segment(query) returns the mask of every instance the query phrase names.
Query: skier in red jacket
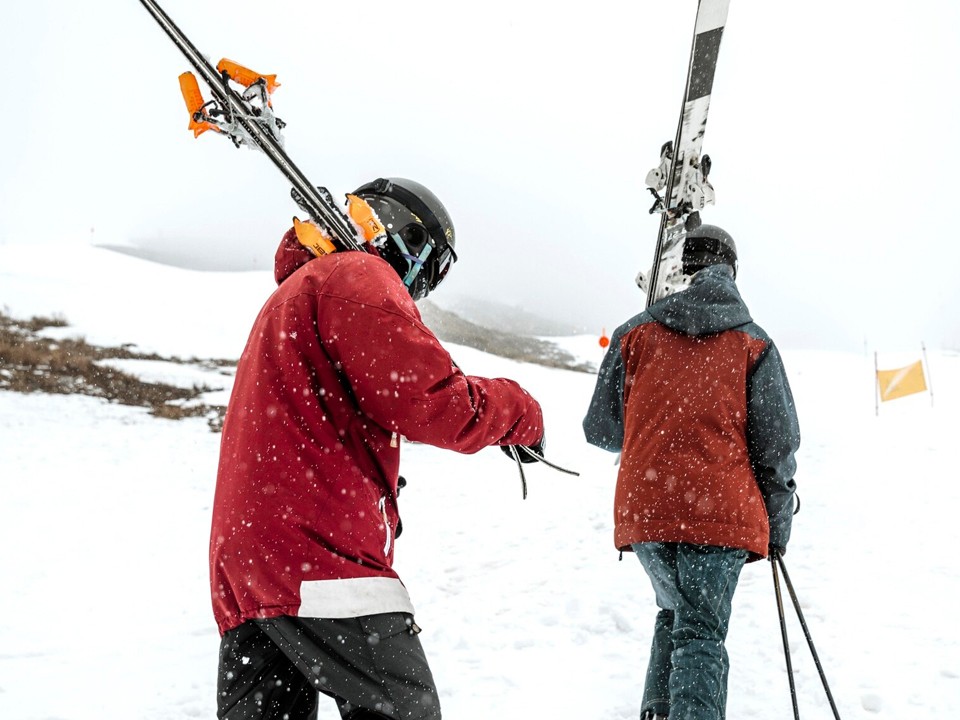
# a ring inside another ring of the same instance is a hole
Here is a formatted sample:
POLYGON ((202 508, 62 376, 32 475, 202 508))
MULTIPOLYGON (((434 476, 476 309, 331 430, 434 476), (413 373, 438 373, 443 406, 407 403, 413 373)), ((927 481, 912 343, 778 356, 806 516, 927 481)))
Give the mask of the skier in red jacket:
POLYGON ((465 376, 421 319, 414 301, 436 289, 456 259, 454 229, 446 210, 433 193, 416 182, 392 177, 366 184, 356 191, 386 228, 387 238, 379 247, 314 257, 288 230, 276 254, 275 276, 279 286, 259 312, 239 363, 223 430, 210 545, 211 588, 215 617, 222 636, 218 682, 218 717, 231 720, 316 718, 319 691, 335 699, 343 718, 440 719, 438 695, 419 640, 410 597, 391 565, 399 522, 397 502, 401 437, 468 454, 492 445, 542 447, 543 425, 540 405, 514 381, 465 376))

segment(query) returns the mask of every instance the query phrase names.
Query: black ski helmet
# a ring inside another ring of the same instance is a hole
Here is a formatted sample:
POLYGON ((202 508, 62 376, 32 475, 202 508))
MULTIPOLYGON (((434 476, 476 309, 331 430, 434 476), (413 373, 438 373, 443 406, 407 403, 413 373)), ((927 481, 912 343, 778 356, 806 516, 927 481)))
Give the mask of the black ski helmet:
POLYGON ((684 241, 682 257, 683 275, 691 275, 709 266, 717 264, 726 264, 733 270, 734 278, 736 278, 738 267, 738 259, 736 246, 734 240, 725 230, 713 225, 701 224, 694 229, 688 231, 684 241))
POLYGON ((380 178, 359 187, 354 193, 368 203, 386 229, 387 239, 377 248, 381 255, 395 269, 414 300, 422 299, 438 286, 456 260, 454 227, 445 207, 431 191, 419 183, 405 178, 380 178))

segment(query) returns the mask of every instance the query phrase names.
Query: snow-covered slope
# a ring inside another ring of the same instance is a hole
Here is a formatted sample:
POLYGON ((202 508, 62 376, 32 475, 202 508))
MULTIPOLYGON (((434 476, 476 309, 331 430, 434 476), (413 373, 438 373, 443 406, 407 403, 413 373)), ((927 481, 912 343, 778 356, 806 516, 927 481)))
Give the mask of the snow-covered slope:
MULTIPOLYGON (((171 421, 87 397, 0 394, 0 718, 15 720, 173 720, 214 716, 218 638, 209 606, 206 553, 219 439, 202 419, 171 421)), ((424 446, 405 446, 403 472, 410 482, 400 498, 405 528, 397 550, 399 572, 411 591, 447 717, 472 719, 550 717, 565 720, 637 718, 654 611, 652 592, 638 562, 629 555, 620 562, 611 542, 615 457, 584 444, 579 425, 592 389, 593 376, 506 360, 470 348, 450 346, 458 363, 469 373, 513 377, 545 405, 549 456, 582 473, 576 479, 540 466, 528 466, 529 498, 523 501, 517 469, 496 449, 465 457, 424 446)), ((784 350, 804 434, 798 478, 802 507, 785 560, 844 720, 952 717, 960 712, 960 645, 953 607, 960 592, 956 433, 960 423, 960 357, 930 351, 935 400, 922 394, 874 408, 871 356, 784 350)), ((59 314, 92 343, 129 344, 167 355, 237 358, 254 315, 274 285, 268 273, 200 273, 170 268, 101 250, 73 247, 38 258, 35 251, 0 245, 0 306, 14 316, 59 314)), ((769 563, 754 563, 742 574, 728 643, 732 662, 728 717, 765 719, 792 716, 769 563)), ((801 715, 831 717, 820 682, 796 619, 787 606, 801 715)), ((595 337, 561 341, 593 363, 598 360, 595 337)), ((338 717, 332 702, 323 702, 320 720, 338 717)))

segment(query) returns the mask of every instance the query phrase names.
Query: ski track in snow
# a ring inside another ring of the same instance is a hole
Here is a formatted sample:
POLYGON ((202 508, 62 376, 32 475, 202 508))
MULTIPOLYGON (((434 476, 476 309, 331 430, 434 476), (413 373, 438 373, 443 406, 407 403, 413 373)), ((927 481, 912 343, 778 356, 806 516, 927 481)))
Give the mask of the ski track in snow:
MULTIPOLYGON (((0 633, 0 718, 15 720, 149 720, 214 717, 218 642, 207 585, 207 544, 219 441, 201 418, 176 422, 88 397, 0 394, 0 480, 4 500, 0 517, 0 575, 4 580, 0 633)), ((530 497, 523 501, 518 470, 498 449, 465 456, 406 443, 401 471, 410 483, 399 498, 405 528, 397 546, 397 568, 411 592, 447 718, 539 717, 629 720, 637 718, 655 608, 648 581, 634 556, 619 557, 612 545, 612 500, 617 458, 585 444, 579 426, 593 386, 594 376, 511 362, 467 348, 447 346, 466 373, 517 378, 545 406, 548 458, 582 473, 577 479, 534 464, 526 466, 530 497)), ((802 504, 785 560, 842 718, 846 720, 952 717, 960 712, 960 642, 952 611, 960 586, 956 560, 958 488, 954 444, 960 421, 960 356, 930 353, 935 405, 923 394, 885 404, 874 414, 872 356, 782 349, 804 432, 797 479, 802 504)), ((237 357, 254 314, 271 289, 266 274, 191 273, 95 250, 72 251, 73 272, 36 266, 14 248, 0 245, 0 300, 16 315, 59 313, 92 342, 135 342, 140 349, 187 356, 237 357), (119 305, 88 289, 99 286, 179 287, 177 298, 161 307, 119 305), (237 300, 228 306, 214 300, 222 292, 237 300)), ((737 591, 728 642, 731 664, 728 716, 764 719, 793 716, 769 562, 748 564, 737 591)), ((784 584, 789 639, 802 718, 833 717, 784 584)), ((139 367, 151 377, 194 379, 191 371, 149 363, 139 367)), ((333 702, 321 699, 320 720, 338 719, 333 702)), ((230 376, 217 376, 217 400, 229 390, 230 376)), ((582 337, 569 342, 584 354, 582 337)))

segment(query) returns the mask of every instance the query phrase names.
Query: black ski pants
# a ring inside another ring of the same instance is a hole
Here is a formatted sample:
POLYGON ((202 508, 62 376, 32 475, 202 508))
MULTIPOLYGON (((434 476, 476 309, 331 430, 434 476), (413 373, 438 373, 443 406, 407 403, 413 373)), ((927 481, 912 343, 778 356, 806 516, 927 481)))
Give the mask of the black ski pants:
POLYGON ((333 698, 344 720, 440 720, 441 713, 434 681, 417 634, 419 630, 408 613, 388 613, 354 618, 330 619, 287 617, 249 621, 225 633, 221 642, 218 681, 218 719, 223 720, 316 720, 319 692, 333 698))

